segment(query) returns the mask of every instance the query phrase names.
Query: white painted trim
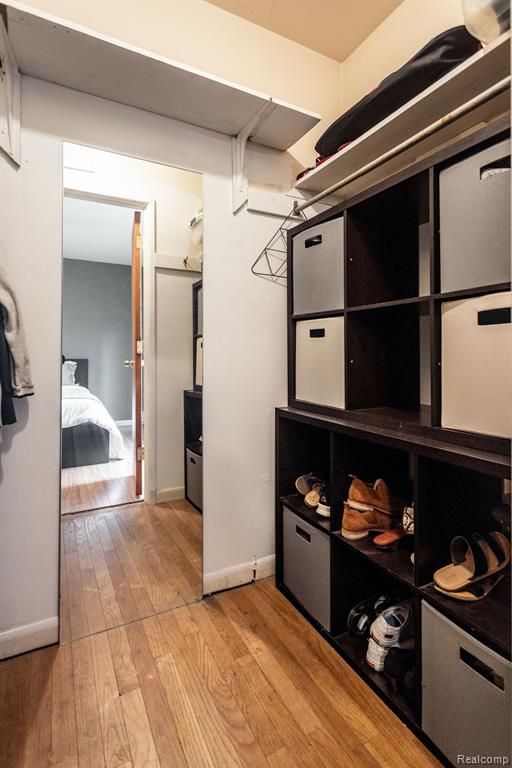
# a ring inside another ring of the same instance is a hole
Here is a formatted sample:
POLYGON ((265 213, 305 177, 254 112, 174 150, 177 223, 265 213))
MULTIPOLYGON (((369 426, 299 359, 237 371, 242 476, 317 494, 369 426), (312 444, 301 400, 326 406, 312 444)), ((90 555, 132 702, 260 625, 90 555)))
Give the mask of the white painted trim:
POLYGON ((123 427, 132 426, 133 423, 131 418, 126 420, 116 420, 116 422, 115 422, 118 427, 123 427))
POLYGON ((185 498, 185 490, 184 486, 178 486, 180 487, 160 489, 155 491, 155 503, 163 503, 172 501, 176 500, 180 500, 185 498))
POLYGON ((0 148, 19 166, 21 162, 21 127, 20 123, 21 105, 21 79, 15 55, 3 19, 0 17, 0 60, 2 64, 2 73, 0 77, 0 148))
POLYGON ((58 617, 55 616, 50 618, 4 631, 0 633, 0 659, 8 658, 16 655, 52 644, 57 643, 59 638, 58 623, 58 617))
POLYGON ((256 559, 255 580, 258 580, 272 576, 275 574, 275 554, 256 559))
POLYGON ((247 584, 257 580, 271 576, 275 573, 275 555, 269 555, 252 561, 235 565, 219 571, 203 575, 203 594, 207 595, 247 584))
POLYGON ((156 304, 155 300, 156 290, 156 270, 155 266, 156 254, 156 201, 150 201, 143 212, 143 247, 142 256, 143 272, 146 277, 143 282, 143 307, 144 351, 143 381, 144 403, 144 422, 143 426, 144 444, 144 475, 143 479, 144 497, 145 502, 149 504, 155 503, 156 485, 156 304))

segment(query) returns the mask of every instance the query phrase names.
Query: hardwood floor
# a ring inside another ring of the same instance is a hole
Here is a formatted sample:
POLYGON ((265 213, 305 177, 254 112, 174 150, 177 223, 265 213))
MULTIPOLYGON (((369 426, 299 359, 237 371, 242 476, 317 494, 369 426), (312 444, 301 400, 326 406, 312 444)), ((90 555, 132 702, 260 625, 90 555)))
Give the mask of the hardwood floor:
POLYGON ((134 450, 131 432, 131 427, 120 427, 121 432, 128 458, 120 460, 112 460, 108 463, 64 469, 61 470, 61 514, 68 514, 133 502, 138 500, 135 490, 134 463, 134 450))
POLYGON ((267 580, 198 602, 56 647, 48 648, 0 663, 0 726, 1 764, 7 768, 201 768, 410 768, 433 768, 439 764, 267 580))
POLYGON ((182 501, 152 506, 140 503, 66 517, 61 520, 61 642, 65 643, 94 634, 199 600, 202 594, 202 515, 186 501, 182 501))

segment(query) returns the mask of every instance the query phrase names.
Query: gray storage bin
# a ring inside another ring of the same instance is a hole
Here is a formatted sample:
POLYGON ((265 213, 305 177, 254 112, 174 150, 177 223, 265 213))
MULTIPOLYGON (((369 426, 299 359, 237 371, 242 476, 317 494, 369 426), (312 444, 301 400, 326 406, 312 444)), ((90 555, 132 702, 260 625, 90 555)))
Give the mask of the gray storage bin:
POLYGON ((460 764, 459 755, 507 757, 511 761, 511 663, 476 640, 423 601, 422 606, 422 729, 454 765, 460 764))
POLYGON ((446 292, 506 282, 510 281, 510 145, 508 141, 503 141, 468 158, 442 171, 439 178, 441 292, 446 292))
POLYGON ((299 320, 296 325, 296 362, 295 396, 297 400, 341 409, 345 407, 344 316, 314 320, 299 320))
POLYGON ((307 611, 324 627, 330 631, 330 541, 329 536, 306 522, 286 507, 283 507, 283 582, 307 611))
POLYGON ((344 309, 344 243, 344 221, 341 217, 312 227, 294 236, 292 249, 293 259, 293 314, 307 314, 344 309))
POLYGON ((202 460, 202 456, 186 448, 186 495, 189 501, 202 511, 203 504, 203 483, 202 460))

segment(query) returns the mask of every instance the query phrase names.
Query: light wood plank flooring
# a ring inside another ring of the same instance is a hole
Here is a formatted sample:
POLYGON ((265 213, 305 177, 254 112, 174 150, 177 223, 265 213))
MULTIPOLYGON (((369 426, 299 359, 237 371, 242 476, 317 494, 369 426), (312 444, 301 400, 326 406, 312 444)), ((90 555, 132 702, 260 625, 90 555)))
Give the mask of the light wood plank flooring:
POLYGON ((0 728, 1 764, 7 768, 266 768, 431 768, 440 765, 267 580, 61 646, 46 649, 0 663, 0 728))
POLYGON ((61 514, 68 514, 133 502, 138 500, 135 490, 134 463, 134 450, 131 427, 120 428, 128 458, 120 460, 113 460, 105 464, 101 464, 63 469, 61 471, 61 514))
POLYGON ((139 503, 88 513, 66 516, 61 521, 62 542, 61 549, 61 642, 65 643, 163 612, 199 600, 202 594, 202 515, 184 500, 153 506, 139 503))

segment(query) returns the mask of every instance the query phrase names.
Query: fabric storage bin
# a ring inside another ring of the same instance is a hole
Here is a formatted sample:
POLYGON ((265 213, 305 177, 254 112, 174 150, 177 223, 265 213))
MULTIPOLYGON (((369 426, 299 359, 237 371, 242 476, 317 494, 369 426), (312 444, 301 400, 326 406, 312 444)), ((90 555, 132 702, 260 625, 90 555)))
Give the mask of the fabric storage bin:
POLYGON ((202 463, 202 456, 186 448, 186 495, 189 501, 201 510, 203 502, 203 486, 202 463))
POLYGON ((299 400, 339 408, 345 408, 344 351, 344 316, 314 320, 298 321, 296 325, 296 368, 295 397, 299 400))
POLYGON ((442 171, 439 176, 441 292, 446 292, 506 282, 510 281, 510 146, 509 141, 503 141, 468 158, 442 171))
POLYGON ((330 540, 327 534, 310 525, 286 507, 283 507, 283 582, 307 611, 324 627, 330 631, 330 540))
POLYGON ((203 386, 203 338, 199 336, 196 340, 196 352, 195 375, 195 386, 203 386))
POLYGON ((292 253, 293 261, 293 314, 304 314, 338 310, 344 308, 344 243, 344 221, 341 217, 310 228, 293 237, 292 253))
POLYGON ((512 357, 511 292, 502 292, 459 301, 442 303, 442 426, 455 429, 502 437, 512 437, 512 357))
POLYGON ((422 606, 422 729, 453 764, 458 765, 458 755, 506 757, 511 761, 511 676, 512 664, 476 640, 423 601, 422 606))

